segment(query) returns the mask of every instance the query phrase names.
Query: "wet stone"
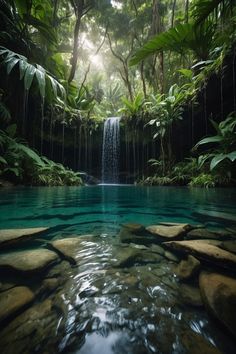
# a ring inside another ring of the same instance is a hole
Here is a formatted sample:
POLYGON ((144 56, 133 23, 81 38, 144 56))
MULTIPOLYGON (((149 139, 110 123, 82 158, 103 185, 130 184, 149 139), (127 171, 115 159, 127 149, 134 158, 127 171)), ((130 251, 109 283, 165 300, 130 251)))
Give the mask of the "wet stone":
POLYGON ((55 251, 56 251, 63 257, 73 264, 76 264, 79 257, 79 252, 83 247, 85 242, 88 242, 93 239, 93 235, 84 235, 86 236, 71 237, 69 238, 59 239, 55 241, 51 242, 50 246, 51 245, 55 251))
POLYGON ((186 224, 182 224, 184 225, 163 226, 165 225, 153 225, 146 227, 146 230, 152 234, 153 234, 160 237, 168 239, 172 239, 177 238, 183 236, 186 232, 186 224))
POLYGON ((235 322, 236 314, 236 279, 231 277, 226 276, 221 274, 213 273, 208 273, 204 272, 200 274, 199 281, 200 288, 202 296, 204 303, 211 314, 219 320, 233 335, 236 339, 236 320, 235 322))
POLYGON ((199 307, 203 306, 203 304, 199 288, 189 285, 185 284, 181 284, 179 288, 179 290, 180 300, 184 303, 192 306, 199 307))
POLYGON ((30 250, 0 254, 0 271, 9 271, 17 273, 17 272, 22 273, 34 273, 43 271, 53 263, 58 260, 58 256, 56 253, 46 249, 39 249, 35 250, 30 250))
POLYGON ((6 247, 17 244, 23 241, 30 239, 47 230, 49 229, 46 227, 39 227, 41 228, 37 228, 17 229, 4 229, 0 230, 0 249, 6 247))
POLYGON ((187 239, 208 239, 223 240, 229 238, 229 239, 232 238, 232 233, 226 230, 212 231, 209 230, 204 228, 199 228, 201 229, 195 229, 190 231, 187 235, 187 239))
POLYGON ((221 248, 232 253, 236 253, 236 241, 223 241, 225 242, 220 243, 219 247, 220 245, 220 249, 221 248))
POLYGON ((207 261, 217 265, 221 267, 230 269, 231 270, 236 270, 236 255, 220 248, 216 246, 206 243, 200 241, 202 240, 193 240, 191 241, 178 241, 164 242, 165 246, 169 247, 170 249, 185 253, 194 255, 196 257, 207 261))
POLYGON ((178 262, 179 262, 179 258, 174 254, 172 252, 166 251, 164 253, 165 258, 169 260, 169 261, 178 262))
POLYGON ((52 308, 52 304, 51 300, 45 300, 44 302, 33 306, 18 316, 5 327, 0 333, 0 340, 1 354, 30 353, 38 352, 39 353, 50 353, 56 352, 54 345, 58 341, 57 332, 58 321, 56 312, 52 308), (48 342, 50 337, 50 345, 48 342))
POLYGON ((178 265, 175 270, 176 275, 181 279, 183 280, 192 278, 193 277, 197 274, 199 270, 201 265, 199 261, 194 257, 190 255, 189 255, 186 260, 182 260, 178 265))
POLYGON ((4 321, 22 309, 23 309, 32 302, 34 298, 34 294, 33 293, 29 288, 22 286, 18 286, 0 293, 0 322, 4 321))

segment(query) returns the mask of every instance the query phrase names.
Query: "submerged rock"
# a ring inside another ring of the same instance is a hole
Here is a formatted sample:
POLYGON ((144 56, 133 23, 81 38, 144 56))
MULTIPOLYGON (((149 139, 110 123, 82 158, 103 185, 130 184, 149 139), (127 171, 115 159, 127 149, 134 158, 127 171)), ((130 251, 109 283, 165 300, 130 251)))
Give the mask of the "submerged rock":
POLYGON ((236 241, 225 241, 221 243, 220 244, 219 246, 221 246, 219 247, 230 252, 235 253, 236 253, 236 241))
POLYGON ((48 227, 41 227, 40 228, 36 228, 16 229, 4 229, 0 230, 0 248, 2 248, 30 239, 36 235, 48 229, 48 227))
POLYGON ((15 252, 8 253, 0 255, 0 270, 6 270, 14 272, 31 273, 40 272, 44 270, 48 267, 58 259, 58 255, 56 253, 46 249, 40 249, 36 250, 30 250, 15 252))
POLYGON ((183 344, 184 348, 184 353, 195 354, 203 353, 206 354, 222 354, 220 351, 209 342, 208 342, 200 335, 192 331, 184 331, 180 336, 182 344, 183 344))
POLYGON ((189 239, 197 239, 201 238, 206 239, 223 240, 227 238, 231 238, 233 234, 228 231, 224 230, 215 231, 211 231, 207 229, 203 228, 198 228, 200 229, 195 229, 188 232, 187 237, 189 239))
POLYGON ((200 289, 191 285, 183 284, 181 284, 179 290, 180 297, 181 299, 185 304, 197 307, 199 307, 203 306, 203 302, 201 296, 200 289))
POLYGON ((28 304, 32 302, 34 298, 34 294, 33 293, 28 287, 22 286, 18 286, 13 288, 12 288, 1 293, 0 294, 0 322, 1 322, 7 319, 13 315, 21 309, 25 308, 28 304))
POLYGON ((94 237, 90 235, 86 235, 84 236, 73 237, 69 238, 59 239, 55 241, 51 242, 52 247, 63 257, 73 264, 77 264, 78 253, 81 248, 82 248, 84 240, 85 241, 87 241, 94 237))
POLYGON ((146 227, 146 230, 152 234, 156 235, 157 236, 165 238, 169 238, 174 239, 172 238, 177 238, 185 234, 187 230, 186 229, 186 225, 188 225, 189 224, 185 224, 181 225, 168 226, 160 225, 153 225, 146 227))
POLYGON ((200 274, 199 281, 200 288, 204 302, 207 308, 210 312, 212 314, 236 337, 236 279, 221 274, 213 273, 206 273, 204 272, 200 274))
POLYGON ((192 278, 193 277, 197 274, 200 268, 200 262, 194 257, 190 255, 189 255, 186 260, 182 260, 177 267, 176 266, 175 272, 178 277, 183 280, 192 278))
POLYGON ((202 240, 194 240, 192 241, 173 241, 163 243, 171 249, 185 253, 189 253, 192 254, 198 258, 211 262, 215 264, 224 268, 227 268, 231 270, 236 270, 236 255, 222 249, 214 245, 209 244, 201 241, 202 240))
POLYGON ((52 304, 51 300, 47 300, 42 303, 35 305, 18 316, 7 326, 0 332, 0 340, 1 354, 31 353, 35 352, 40 353, 44 353, 55 352, 55 348, 50 350, 50 346, 48 346, 48 338, 50 338, 51 345, 58 340, 57 335, 57 329, 58 321, 56 312, 52 308, 52 304))
POLYGON ((164 254, 165 258, 166 258, 171 261, 175 262, 179 262, 179 258, 171 252, 167 251, 165 251, 164 254))
POLYGON ((145 231, 145 227, 141 224, 137 223, 125 223, 127 224, 122 224, 122 227, 127 230, 131 233, 138 235, 139 234, 145 231))
POLYGON ((167 222, 159 222, 159 225, 170 226, 178 226, 184 228, 185 231, 187 231, 191 230, 195 228, 204 227, 201 225, 191 225, 187 223, 183 223, 167 222))

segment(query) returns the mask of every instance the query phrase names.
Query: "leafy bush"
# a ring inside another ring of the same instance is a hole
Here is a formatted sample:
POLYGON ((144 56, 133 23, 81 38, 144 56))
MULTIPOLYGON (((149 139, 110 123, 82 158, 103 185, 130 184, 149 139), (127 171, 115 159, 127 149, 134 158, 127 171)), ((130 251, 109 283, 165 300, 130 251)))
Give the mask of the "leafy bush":
POLYGON ((194 176, 189 184, 190 187, 198 187, 211 188, 216 186, 216 179, 213 175, 209 174, 201 173, 199 176, 195 177, 194 176))
POLYGON ((18 139, 14 138, 16 128, 15 124, 8 127, 8 132, 0 131, 0 176, 7 179, 12 180, 17 183, 36 185, 54 186, 71 185, 81 185, 82 181, 78 173, 76 173, 60 164, 50 160, 45 157, 41 157, 35 152, 18 139))

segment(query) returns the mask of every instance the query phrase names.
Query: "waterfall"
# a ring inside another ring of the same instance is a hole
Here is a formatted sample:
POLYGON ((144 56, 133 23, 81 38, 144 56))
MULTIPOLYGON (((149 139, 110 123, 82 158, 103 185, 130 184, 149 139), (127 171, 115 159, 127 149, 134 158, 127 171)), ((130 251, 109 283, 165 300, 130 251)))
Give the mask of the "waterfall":
POLYGON ((119 125, 120 119, 119 117, 110 117, 112 118, 107 118, 104 124, 103 137, 102 161, 102 183, 119 183, 118 171, 119 173, 119 161, 120 139, 119 133, 120 127, 119 125))

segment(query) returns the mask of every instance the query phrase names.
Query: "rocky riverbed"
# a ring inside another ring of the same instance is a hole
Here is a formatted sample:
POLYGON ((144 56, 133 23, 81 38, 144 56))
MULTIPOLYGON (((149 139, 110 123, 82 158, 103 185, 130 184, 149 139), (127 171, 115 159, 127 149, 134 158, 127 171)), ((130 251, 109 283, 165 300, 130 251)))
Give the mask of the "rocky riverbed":
POLYGON ((121 226, 118 237, 87 235, 58 236, 54 239, 46 238, 45 231, 51 231, 46 228, 0 230, 0 346, 2 354, 35 353, 79 353, 83 354, 110 353, 133 353, 137 354, 152 353, 227 353, 234 353, 236 348, 236 237, 233 231, 227 230, 212 231, 204 229, 202 225, 194 226, 187 224, 163 223, 156 225, 125 224, 121 226))

